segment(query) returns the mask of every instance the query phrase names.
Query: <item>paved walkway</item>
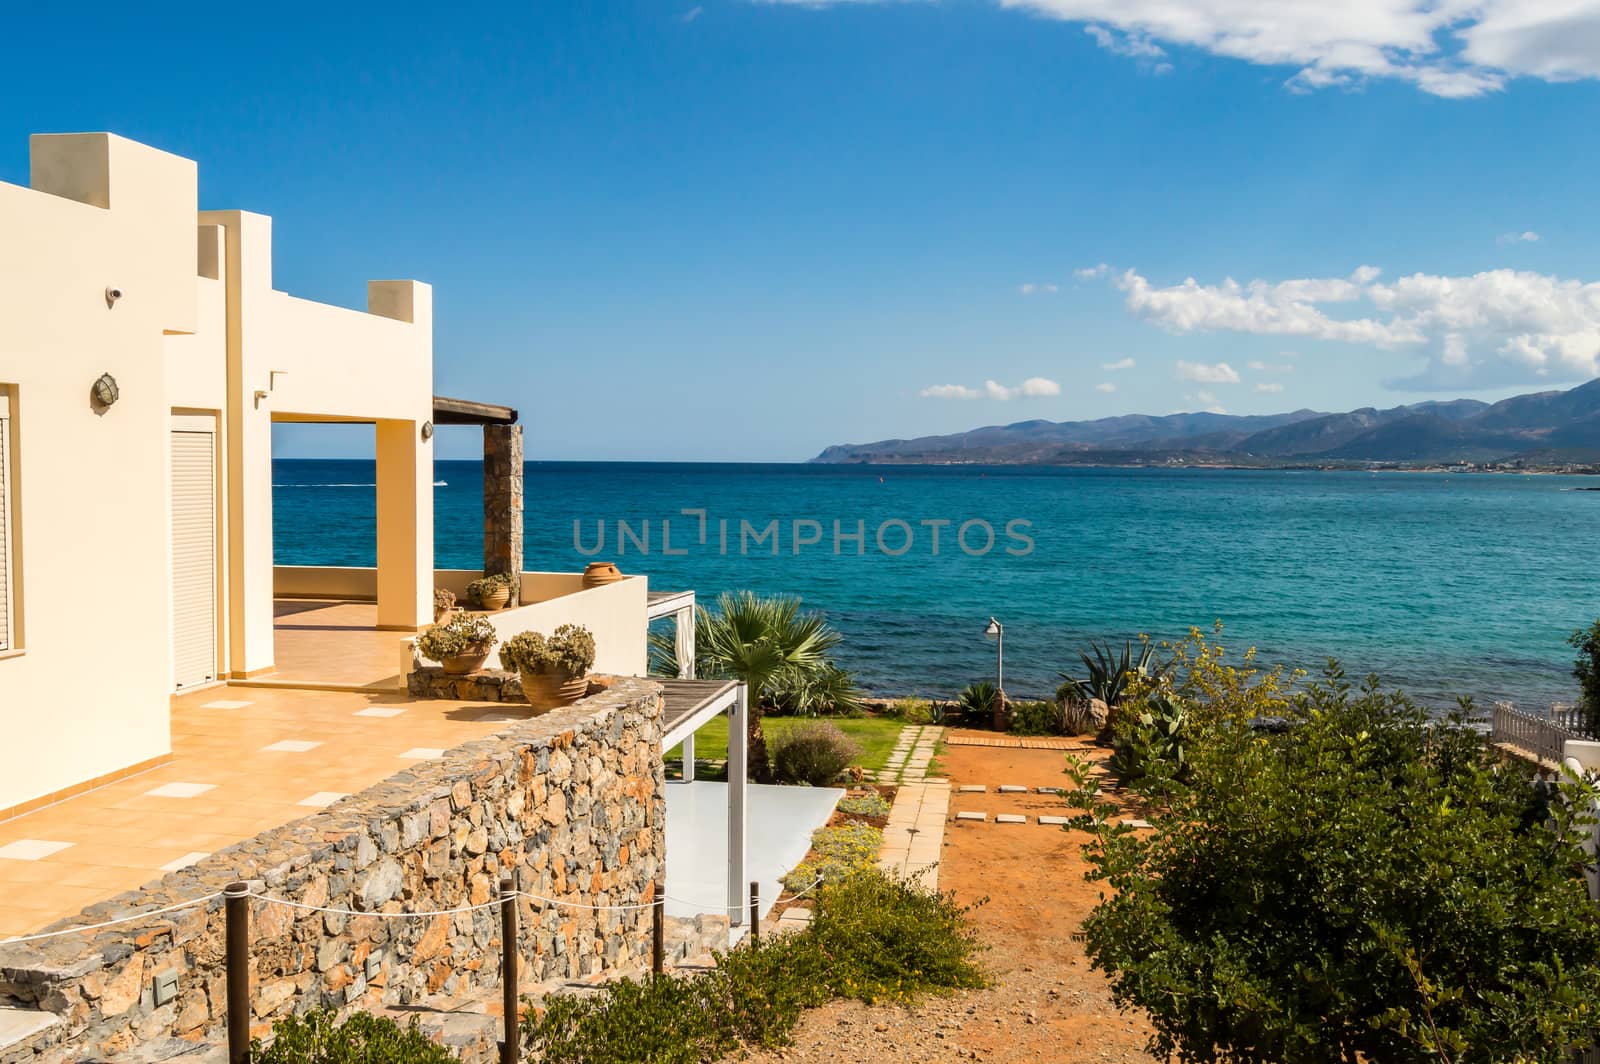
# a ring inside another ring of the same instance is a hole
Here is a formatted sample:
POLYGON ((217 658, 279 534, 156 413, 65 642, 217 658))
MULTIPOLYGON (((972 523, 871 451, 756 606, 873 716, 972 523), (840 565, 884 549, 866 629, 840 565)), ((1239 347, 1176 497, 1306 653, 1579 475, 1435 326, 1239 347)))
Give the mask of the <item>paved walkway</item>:
POLYGON ((896 744, 884 767, 877 775, 877 782, 884 783, 916 782, 924 779, 938 743, 944 734, 944 728, 936 726, 908 725, 902 729, 896 744))
POLYGON ((879 862, 880 867, 894 875, 916 879, 929 890, 938 887, 938 869, 950 799, 950 787, 946 781, 905 783, 900 785, 885 828, 879 862))

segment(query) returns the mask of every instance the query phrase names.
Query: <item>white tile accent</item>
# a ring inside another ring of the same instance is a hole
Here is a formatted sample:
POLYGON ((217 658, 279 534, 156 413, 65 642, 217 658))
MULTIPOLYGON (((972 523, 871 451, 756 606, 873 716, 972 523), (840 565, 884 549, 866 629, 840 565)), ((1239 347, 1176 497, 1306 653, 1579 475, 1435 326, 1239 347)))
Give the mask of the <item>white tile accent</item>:
POLYGON ((74 843, 44 840, 24 839, 0 847, 0 859, 36 861, 71 847, 74 843))
POLYGON ((999 793, 1006 794, 1027 793, 1029 788, 1017 785, 1001 785, 998 789, 999 793))
POLYGON ((1037 822, 1041 825, 1050 826, 1064 826, 1069 823, 1069 818, 1061 816, 1056 816, 1042 815, 1037 818, 1037 822))
POLYGON ((324 791, 313 794, 299 801, 296 805, 318 808, 324 808, 333 804, 348 795, 343 792, 328 792, 324 791))
POLYGON ((983 822, 987 820, 987 814, 983 812, 962 811, 956 814, 956 819, 958 820, 983 822))
POLYGON ((1024 815, 1008 814, 998 814, 995 822, 1003 824, 1023 824, 1027 823, 1027 817, 1024 815))
POLYGON ((405 708, 374 706, 356 712, 352 715, 360 717, 383 718, 391 718, 400 716, 405 712, 405 708))
POLYGON ((958 786, 958 793, 985 793, 987 788, 983 785, 976 785, 968 784, 958 786))
POLYGON ((263 752, 306 752, 321 746, 321 741, 284 740, 261 748, 263 752))
POLYGON ((184 799, 192 798, 214 789, 215 785, 209 784, 180 782, 174 782, 159 786, 149 791, 145 792, 145 796, 184 799))
POLYGON ((202 704, 200 708, 220 710, 234 710, 244 708, 254 704, 252 701, 240 700, 218 700, 202 704))
POLYGON ((209 855, 209 852, 196 852, 188 853, 159 867, 162 872, 175 872, 191 866, 209 855))
POLYGON ((418 747, 402 752, 398 757, 409 759, 432 759, 441 758, 445 752, 443 748, 426 748, 418 747))

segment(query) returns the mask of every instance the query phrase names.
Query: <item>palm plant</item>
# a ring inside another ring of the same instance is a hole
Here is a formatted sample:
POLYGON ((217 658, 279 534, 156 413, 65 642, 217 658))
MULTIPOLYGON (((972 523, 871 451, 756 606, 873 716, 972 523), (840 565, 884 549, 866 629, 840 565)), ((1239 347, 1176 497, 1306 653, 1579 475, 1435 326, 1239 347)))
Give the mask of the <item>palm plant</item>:
MULTIPOLYGON (((719 594, 715 613, 702 607, 696 610, 696 675, 706 678, 733 678, 745 681, 750 693, 748 749, 752 774, 763 783, 771 775, 760 716, 766 707, 777 708, 785 701, 814 708, 830 689, 835 704, 848 693, 851 704, 856 698, 853 685, 833 664, 829 657, 843 639, 818 612, 802 611, 799 597, 758 595, 749 591, 719 594)), ((651 637, 652 671, 676 676, 678 669, 670 635, 658 632, 651 637)))
POLYGON ((1142 641, 1140 650, 1136 658, 1131 648, 1131 641, 1127 642, 1120 658, 1116 656, 1109 642, 1102 644, 1091 641, 1090 652, 1079 652, 1087 674, 1081 678, 1065 673, 1059 673, 1063 681, 1057 690, 1057 701, 1100 699, 1110 708, 1119 704, 1130 680, 1137 676, 1148 675, 1155 648, 1147 641, 1142 641))
POLYGON ((986 680, 970 684, 960 692, 957 701, 965 717, 989 717, 993 712, 998 695, 996 685, 986 680))

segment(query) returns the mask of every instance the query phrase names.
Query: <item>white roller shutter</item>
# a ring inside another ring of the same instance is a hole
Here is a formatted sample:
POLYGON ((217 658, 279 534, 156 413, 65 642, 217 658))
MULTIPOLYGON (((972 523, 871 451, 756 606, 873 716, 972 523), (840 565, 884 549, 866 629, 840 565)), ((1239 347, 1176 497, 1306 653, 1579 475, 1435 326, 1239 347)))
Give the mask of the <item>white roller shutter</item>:
POLYGON ((172 431, 172 600, 174 679, 176 690, 186 690, 216 679, 216 548, 215 435, 209 432, 172 431))
POLYGON ((0 394, 0 651, 12 650, 12 619, 13 615, 12 594, 12 550, 9 451, 10 420, 8 398, 0 394))

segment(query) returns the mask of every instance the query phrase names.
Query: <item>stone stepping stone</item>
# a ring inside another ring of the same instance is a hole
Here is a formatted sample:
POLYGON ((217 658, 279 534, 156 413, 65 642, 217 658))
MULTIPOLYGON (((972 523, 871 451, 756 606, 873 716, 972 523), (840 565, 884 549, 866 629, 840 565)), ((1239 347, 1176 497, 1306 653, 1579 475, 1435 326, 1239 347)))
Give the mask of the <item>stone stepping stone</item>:
POLYGON ((1052 826, 1066 826, 1069 822, 1069 818, 1060 816, 1050 816, 1042 815, 1037 818, 1039 825, 1052 826))
POLYGON ((983 812, 963 811, 957 813, 955 819, 959 821, 967 821, 986 822, 987 818, 987 814, 983 812))
POLYGON ((1065 793, 1063 788, 1057 787, 1037 787, 1037 793, 1051 795, 1061 795, 1065 793))
POLYGON ((980 785, 967 784, 958 786, 958 793, 986 793, 986 786, 980 785))
POLYGON ((999 793, 1006 794, 1023 794, 1028 793, 1028 788, 1023 786, 1015 785, 1001 785, 998 789, 999 793))
POLYGON ((996 816, 996 822, 1004 824, 1026 824, 1028 819, 1025 815, 1008 814, 1000 814, 996 816))
POLYGON ((1121 824, 1137 829, 1141 829, 1150 828, 1152 825, 1145 819, 1130 818, 1121 820, 1121 824))

